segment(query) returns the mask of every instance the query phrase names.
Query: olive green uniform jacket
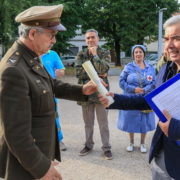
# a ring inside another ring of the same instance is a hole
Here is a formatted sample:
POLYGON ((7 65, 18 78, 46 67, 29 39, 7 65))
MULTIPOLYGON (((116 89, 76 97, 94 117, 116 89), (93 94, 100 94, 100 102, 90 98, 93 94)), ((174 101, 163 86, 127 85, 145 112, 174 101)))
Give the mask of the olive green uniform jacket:
POLYGON ((55 158, 60 161, 60 154, 58 146, 57 131, 55 124, 55 115, 56 111, 54 99, 54 95, 58 98, 63 98, 73 100, 84 100, 88 97, 82 95, 82 86, 76 85, 71 85, 67 83, 64 83, 59 80, 53 80, 39 62, 36 54, 29 49, 19 41, 16 41, 6 54, 0 63, 0 176, 8 180, 27 180, 39 178, 45 175, 49 168, 52 160, 55 158))

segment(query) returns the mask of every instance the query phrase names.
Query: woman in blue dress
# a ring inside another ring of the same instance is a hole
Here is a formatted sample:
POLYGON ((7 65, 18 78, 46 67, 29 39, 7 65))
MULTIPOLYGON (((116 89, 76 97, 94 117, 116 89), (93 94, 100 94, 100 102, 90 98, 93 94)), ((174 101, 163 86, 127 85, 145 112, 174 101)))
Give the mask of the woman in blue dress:
MULTIPOLYGON (((145 61, 144 62, 145 57, 146 47, 142 45, 136 45, 132 47, 132 49, 133 61, 127 64, 124 69, 120 75, 119 85, 122 89, 124 94, 129 95, 135 94, 144 96, 144 95, 153 90, 155 83, 155 69, 149 64, 145 61)), ((120 112, 119 110, 118 124, 118 128, 121 130, 129 133, 130 141, 130 145, 129 145, 126 150, 131 153, 134 149, 134 133, 141 133, 140 152, 144 153, 148 152, 145 146, 145 141, 146 133, 155 129, 155 116, 153 112, 143 111, 145 112, 138 110, 121 110, 120 112)))

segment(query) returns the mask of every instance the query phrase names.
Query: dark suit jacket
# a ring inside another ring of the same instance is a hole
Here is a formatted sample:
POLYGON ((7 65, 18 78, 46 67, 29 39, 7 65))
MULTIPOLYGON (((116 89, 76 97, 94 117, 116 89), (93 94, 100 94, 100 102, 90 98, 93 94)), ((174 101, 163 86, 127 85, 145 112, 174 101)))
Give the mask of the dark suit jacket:
POLYGON ((2 131, 0 134, 0 177, 4 177, 9 180, 28 180, 42 177, 46 173, 50 166, 51 160, 56 159, 60 160, 60 153, 57 144, 58 143, 55 122, 55 117, 56 111, 54 99, 54 95, 58 98, 62 98, 74 100, 85 100, 87 97, 82 94, 82 86, 76 85, 72 85, 56 80, 51 79, 49 75, 39 63, 38 60, 37 55, 19 41, 16 41, 6 54, 0 63, 0 130, 2 131))
MULTIPOLYGON (((159 126, 157 126, 157 128, 153 137, 150 150, 149 158, 149 162, 151 162, 153 158, 157 156, 161 150, 162 148, 164 151, 165 165, 168 172, 170 176, 176 180, 180 180, 180 169, 179 171, 180 165, 180 146, 177 145, 176 141, 180 139, 180 117, 179 120, 172 118, 170 122, 168 133, 168 137, 167 138, 161 130, 159 126)), ((149 107, 145 100, 142 96, 131 96, 119 95, 115 94, 115 98, 114 96, 115 102, 108 108, 111 109, 115 109, 132 110, 139 109, 137 110, 149 109, 149 107)), ((168 72, 170 67, 165 64, 161 69, 159 73, 158 74, 156 81, 156 87, 157 87, 163 83, 165 81, 163 79, 165 74, 166 74, 170 73, 168 72)))

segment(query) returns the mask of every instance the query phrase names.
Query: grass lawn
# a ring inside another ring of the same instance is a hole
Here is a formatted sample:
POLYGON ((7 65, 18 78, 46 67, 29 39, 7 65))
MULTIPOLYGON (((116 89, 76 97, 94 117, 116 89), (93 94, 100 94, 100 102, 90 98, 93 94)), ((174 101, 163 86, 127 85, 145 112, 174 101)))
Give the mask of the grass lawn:
MULTIPOLYGON (((70 76, 75 76, 75 68, 73 67, 64 67, 66 68, 65 71, 65 75, 70 76)), ((115 66, 111 67, 111 69, 115 68, 116 70, 117 68, 122 70, 124 67, 125 66, 115 66)))
POLYGON ((75 68, 73 67, 65 67, 65 75, 75 75, 75 68))

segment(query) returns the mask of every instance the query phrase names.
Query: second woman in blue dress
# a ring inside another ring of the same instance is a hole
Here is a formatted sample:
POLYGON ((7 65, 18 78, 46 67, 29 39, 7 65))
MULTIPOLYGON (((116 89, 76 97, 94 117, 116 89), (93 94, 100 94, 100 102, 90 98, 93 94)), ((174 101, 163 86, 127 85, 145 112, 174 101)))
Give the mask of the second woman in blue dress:
MULTIPOLYGON (((119 86, 123 89, 123 93, 127 95, 135 94, 144 96, 144 95, 153 90, 155 83, 155 72, 154 68, 145 61, 144 62, 146 49, 144 45, 136 45, 132 47, 132 52, 134 60, 135 61, 133 61, 126 65, 124 69, 120 75, 119 86)), ((153 112, 142 111, 136 110, 128 110, 130 111, 121 110, 119 113, 118 124, 118 128, 121 130, 129 133, 130 141, 130 143, 126 150, 131 153, 134 149, 134 133, 141 133, 140 152, 144 153, 148 152, 145 146, 145 137, 147 132, 155 129, 155 117, 153 112)))

